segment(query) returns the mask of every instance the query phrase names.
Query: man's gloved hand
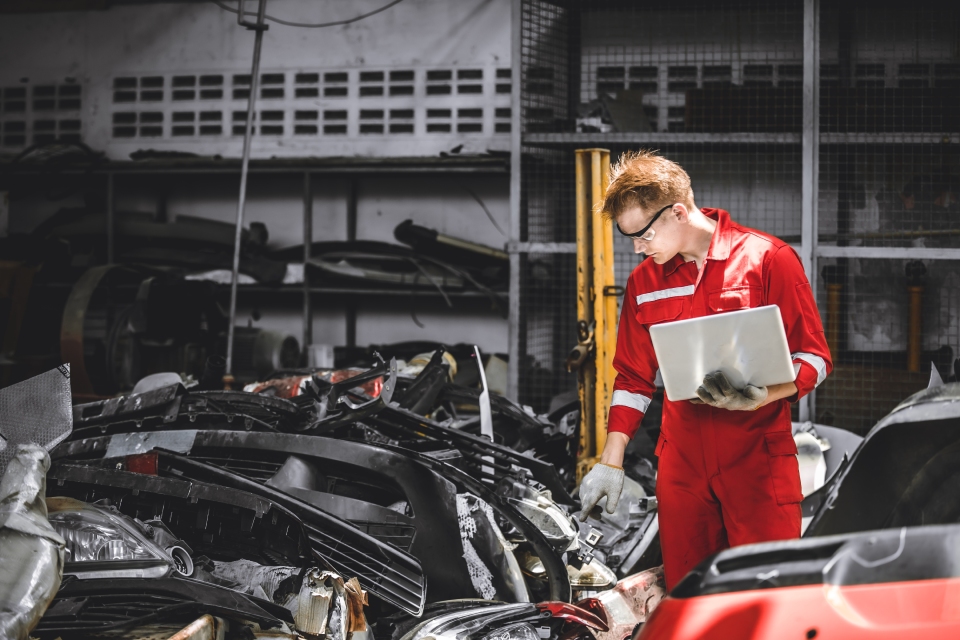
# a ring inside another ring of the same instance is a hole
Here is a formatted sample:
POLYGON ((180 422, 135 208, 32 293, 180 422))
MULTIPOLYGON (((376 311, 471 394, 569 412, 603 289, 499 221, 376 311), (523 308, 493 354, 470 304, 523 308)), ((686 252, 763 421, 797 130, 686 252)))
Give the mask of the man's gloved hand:
POLYGON ((706 375, 701 385, 697 390, 699 400, 695 399, 690 401, 695 404, 705 404, 715 407, 729 410, 750 411, 757 409, 766 399, 768 394, 767 388, 748 385, 741 391, 736 390, 722 371, 716 371, 706 375))
POLYGON ((624 472, 622 468, 614 467, 598 462, 582 480, 579 489, 579 494, 582 504, 582 508, 579 518, 581 522, 585 522, 589 514, 602 498, 606 495, 606 512, 612 515, 615 511, 622 491, 624 480, 624 472))

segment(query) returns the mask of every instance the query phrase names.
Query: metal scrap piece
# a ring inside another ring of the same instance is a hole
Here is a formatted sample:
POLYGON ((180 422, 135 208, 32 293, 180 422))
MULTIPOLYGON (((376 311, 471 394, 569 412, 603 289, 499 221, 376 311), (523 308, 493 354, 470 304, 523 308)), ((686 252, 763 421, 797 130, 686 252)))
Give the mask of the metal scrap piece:
POLYGON ((631 635, 638 624, 646 622, 653 611, 666 595, 662 565, 627 577, 619 581, 614 588, 603 592, 597 596, 607 615, 608 631, 593 631, 597 640, 620 640, 631 635))
POLYGON ((17 445, 35 443, 49 451, 67 437, 72 431, 73 419, 71 400, 70 365, 66 364, 47 372, 0 390, 0 475, 4 472, 11 460, 17 453, 17 445))
POLYGON ((65 543, 48 522, 45 500, 46 484, 45 475, 50 465, 50 458, 44 449, 34 444, 23 444, 18 446, 5 474, 0 482, 0 556, 3 560, 0 564, 0 638, 25 640, 44 613, 60 587, 64 558, 65 543))

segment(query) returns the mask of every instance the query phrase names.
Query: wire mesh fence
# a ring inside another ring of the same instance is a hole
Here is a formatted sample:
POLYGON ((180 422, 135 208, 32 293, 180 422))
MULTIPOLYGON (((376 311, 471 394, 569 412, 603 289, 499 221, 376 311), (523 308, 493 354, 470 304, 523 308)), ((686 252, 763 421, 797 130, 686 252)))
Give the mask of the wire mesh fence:
MULTIPOLYGON (((863 432, 906 396, 926 386, 931 360, 948 379, 960 346, 960 276, 954 275, 960 240, 960 36, 960 9, 940 3, 845 2, 819 4, 818 132, 819 151, 811 168, 802 166, 804 11, 816 5, 811 0, 775 3, 745 1, 645 3, 524 0, 522 7, 523 241, 573 243, 573 150, 603 146, 614 160, 623 151, 648 147, 681 164, 691 175, 697 206, 725 208, 737 222, 777 236, 800 249, 803 214, 801 186, 805 169, 818 175, 813 280, 837 369, 817 391, 811 419, 863 432)), ((565 352, 576 343, 575 278, 568 255, 528 255, 522 276, 521 353, 532 375, 520 387, 525 402, 544 404, 552 394, 575 387, 576 378, 562 369, 565 352), (544 264, 553 265, 548 286, 537 275, 544 264)), ((639 260, 627 238, 615 238, 617 283, 622 286, 639 260)))
POLYGON ((836 368, 817 393, 816 419, 863 433, 907 395, 927 386, 932 362, 945 380, 955 376, 954 363, 960 347, 960 281, 951 250, 960 247, 959 171, 960 167, 960 111, 955 107, 960 93, 960 9, 940 3, 848 2, 822 5, 820 63, 819 245, 839 257, 819 261, 820 302, 836 368))
MULTIPOLYGON (((736 221, 799 243, 801 214, 800 195, 801 153, 802 4, 720 3, 690 2, 669 8, 648 3, 591 2, 523 3, 523 224, 528 242, 573 242, 573 153, 576 148, 602 147, 611 150, 611 161, 629 149, 652 148, 683 165, 691 176, 697 205, 727 209, 736 221), (555 85, 544 84, 548 68, 555 85)), ((526 286, 521 301, 525 359, 543 364, 539 384, 551 383, 548 390, 521 385, 530 400, 575 387, 576 377, 563 371, 563 357, 576 342, 574 299, 566 294, 575 290, 575 273, 569 272, 566 280, 555 280, 553 289, 526 286), (546 316, 555 319, 549 328, 534 319, 546 316), (547 337, 550 330, 562 335, 547 337)), ((623 287, 639 260, 628 238, 614 238, 616 283, 623 287)), ((656 428, 652 414, 644 426, 656 428)), ((529 270, 522 275, 526 283, 533 279, 529 270)))

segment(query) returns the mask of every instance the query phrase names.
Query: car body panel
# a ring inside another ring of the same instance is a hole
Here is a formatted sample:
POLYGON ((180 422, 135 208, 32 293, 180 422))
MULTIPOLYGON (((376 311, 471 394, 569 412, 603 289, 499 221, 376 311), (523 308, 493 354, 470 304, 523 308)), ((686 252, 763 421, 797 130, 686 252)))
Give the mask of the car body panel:
POLYGON ((960 579, 952 578, 910 582, 852 586, 810 585, 767 590, 726 593, 687 599, 665 598, 636 636, 635 640, 689 640, 707 638, 730 640, 750 640, 792 638, 828 638, 890 640, 921 636, 926 640, 943 640, 960 637, 960 579))

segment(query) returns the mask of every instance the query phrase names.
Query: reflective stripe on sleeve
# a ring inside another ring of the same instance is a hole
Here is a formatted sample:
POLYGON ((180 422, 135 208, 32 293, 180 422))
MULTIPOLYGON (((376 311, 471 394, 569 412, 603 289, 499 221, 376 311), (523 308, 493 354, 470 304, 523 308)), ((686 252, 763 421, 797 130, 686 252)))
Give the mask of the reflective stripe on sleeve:
POLYGON ((651 398, 640 394, 633 393, 623 390, 615 390, 612 399, 611 406, 624 406, 632 408, 645 413, 651 402, 651 398))
POLYGON ((693 295, 695 289, 695 285, 688 285, 686 286, 654 291, 642 294, 636 296, 636 303, 639 305, 649 302, 674 297, 693 295))
POLYGON ((802 352, 796 352, 791 355, 792 360, 800 360, 814 367, 817 372, 817 381, 815 386, 819 386, 823 381, 827 374, 826 364, 823 358, 820 357, 813 354, 802 352))

